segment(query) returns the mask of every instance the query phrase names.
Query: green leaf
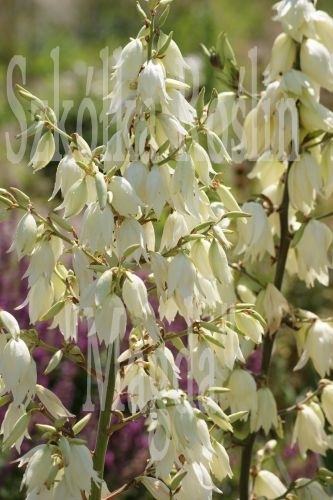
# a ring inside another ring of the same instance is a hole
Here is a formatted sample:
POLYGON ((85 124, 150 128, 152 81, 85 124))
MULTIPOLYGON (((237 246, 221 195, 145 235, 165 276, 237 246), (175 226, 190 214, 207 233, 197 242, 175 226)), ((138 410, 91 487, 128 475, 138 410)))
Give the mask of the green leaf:
POLYGON ((146 13, 140 4, 138 0, 136 3, 136 5, 138 13, 142 16, 144 20, 147 19, 147 15, 146 13))
POLYGON ((8 437, 3 443, 2 447, 3 451, 5 451, 11 448, 20 438, 26 431, 28 427, 30 420, 30 414, 26 413, 24 413, 17 421, 8 437))
POLYGON ((30 204, 31 202, 30 198, 23 192, 19 189, 14 187, 11 187, 10 190, 14 192, 15 195, 17 200, 24 206, 26 206, 30 204))
POLYGON ((198 95, 195 106, 197 112, 197 116, 199 120, 202 118, 205 102, 205 87, 202 87, 198 95))
POLYGON ((204 328, 210 331, 215 332, 221 334, 222 332, 222 327, 219 327, 213 324, 214 323, 204 322, 200 322, 200 325, 204 328))
POLYGON ((68 232, 72 232, 73 231, 73 227, 65 220, 60 216, 54 212, 50 212, 49 214, 49 218, 56 224, 68 232))
POLYGON ((20 95, 27 100, 31 102, 34 102, 40 110, 45 111, 46 107, 42 100, 37 97, 34 95, 29 91, 23 87, 18 84, 16 84, 16 88, 17 88, 20 95))
POLYGON ((203 333, 201 333, 202 337, 208 342, 213 344, 223 349, 224 349, 224 345, 218 340, 210 335, 203 333))
POLYGON ((171 31, 168 36, 166 40, 158 51, 158 56, 160 56, 164 54, 167 50, 169 47, 173 36, 173 32, 171 31))
POLYGON ((248 415, 249 412, 247 411, 240 411, 233 414, 229 415, 229 420, 232 424, 233 423, 244 418, 244 417, 248 415))
POLYGON ((45 375, 47 375, 53 371, 59 364, 61 361, 63 357, 63 351, 61 350, 56 351, 54 354, 51 358, 44 372, 45 375))
POLYGON ((228 392, 230 392, 230 389, 225 387, 209 387, 207 390, 207 392, 211 392, 217 394, 222 394, 228 392))
POLYGON ((235 211, 231 211, 224 214, 223 218, 237 219, 240 218, 248 218, 252 217, 252 215, 248 213, 244 212, 235 211))
POLYGON ((88 423, 89 422, 92 415, 92 413, 89 413, 86 415, 76 423, 74 425, 72 428, 74 435, 76 435, 80 433, 88 423))
POLYGON ((158 26, 161 27, 165 24, 166 21, 170 11, 170 5, 167 5, 167 6, 161 14, 161 15, 158 21, 158 26))
POLYGON ((180 485, 184 477, 186 476, 187 472, 188 471, 179 471, 172 479, 171 483, 170 484, 170 489, 173 491, 175 491, 180 485))
POLYGON ((139 244, 134 244, 130 246, 124 251, 121 261, 122 260, 123 261, 129 256, 133 253, 140 248, 141 248, 141 245, 139 244))
POLYGON ((291 243, 291 247, 294 248, 295 248, 300 241, 304 233, 306 227, 306 223, 302 223, 300 227, 295 233, 291 243))
POLYGON ((11 401, 11 396, 7 394, 8 395, 4 395, 0 397, 0 408, 7 404, 7 403, 11 401))
POLYGON ((107 199, 107 187, 104 176, 101 172, 98 172, 95 177, 95 182, 97 195, 100 208, 102 211, 106 207, 107 199))
POLYGON ((51 319, 61 311, 65 305, 66 301, 63 299, 62 299, 57 302, 40 318, 42 321, 51 319))

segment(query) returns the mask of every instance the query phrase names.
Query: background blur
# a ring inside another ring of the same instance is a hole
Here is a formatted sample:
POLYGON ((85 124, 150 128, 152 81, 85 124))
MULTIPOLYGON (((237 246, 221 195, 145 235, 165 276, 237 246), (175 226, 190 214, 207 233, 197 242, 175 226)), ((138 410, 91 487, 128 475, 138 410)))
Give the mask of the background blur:
MULTIPOLYGON (((8 66, 16 54, 26 58, 26 82, 22 81, 21 71, 14 70, 14 82, 21 84, 53 106, 54 70, 51 50, 59 46, 60 56, 60 99, 75 101, 66 123, 67 133, 74 132, 77 110, 82 100, 87 97, 95 103, 98 111, 102 110, 101 60, 99 51, 108 46, 110 55, 138 32, 141 22, 133 0, 0 0, 0 79, 2 86, 0 97, 0 187, 16 185, 27 191, 37 205, 49 197, 55 164, 34 177, 25 160, 19 165, 13 165, 7 160, 5 132, 14 145, 19 125, 8 103, 6 85, 8 66)), ((164 31, 174 30, 174 38, 183 52, 200 71, 201 84, 219 89, 219 83, 213 70, 203 55, 200 45, 213 46, 220 31, 226 31, 233 46, 240 65, 249 65, 248 52, 254 46, 258 46, 259 78, 269 59, 271 45, 280 28, 271 19, 273 1, 267 0, 175 0, 164 31)), ((144 468, 147 455, 142 421, 127 428, 122 436, 113 438, 107 464, 109 485, 115 488, 144 468)), ((26 263, 17 264, 16 257, 6 253, 15 227, 13 221, 7 221, 0 226, 0 305, 10 311, 24 300, 26 291, 25 283, 20 281, 26 263)), ((70 409, 79 412, 85 396, 85 381, 75 368, 65 362, 47 381, 70 409)), ((303 286, 292 290, 296 304, 328 315, 332 297, 332 290, 323 291, 320 287, 305 293, 303 286)), ((19 491, 20 471, 3 465, 8 458, 0 456, 0 498, 16 500, 23 498, 19 491)), ((296 449, 285 449, 283 463, 277 464, 282 475, 297 477, 311 473, 317 465, 317 457, 311 456, 305 468, 298 462, 296 449)), ((246 167, 239 166, 234 171, 234 181, 239 191, 247 192, 246 167)), ((294 375, 294 390, 281 396, 283 406, 294 398, 301 375, 294 375)), ((282 355, 275 369, 279 371, 281 387, 289 369, 282 355)), ((318 7, 333 15, 333 0, 319 0, 318 7)), ((88 112, 83 119, 83 132, 89 141, 91 124, 88 112)), ((50 356, 36 352, 41 369, 47 365, 50 356)), ((24 328, 28 326, 27 313, 23 309, 18 318, 24 328)), ((46 324, 41 326, 42 334, 52 340, 55 332, 49 332, 46 324)), ((287 342, 280 346, 282 354, 288 355, 290 347, 287 342)), ((129 493, 128 498, 143 498, 143 492, 129 493)), ((231 486, 224 490, 228 498, 235 498, 231 486)), ((93 441, 95 421, 87 431, 93 441)), ((310 368, 307 375, 310 386, 313 375, 310 368)))

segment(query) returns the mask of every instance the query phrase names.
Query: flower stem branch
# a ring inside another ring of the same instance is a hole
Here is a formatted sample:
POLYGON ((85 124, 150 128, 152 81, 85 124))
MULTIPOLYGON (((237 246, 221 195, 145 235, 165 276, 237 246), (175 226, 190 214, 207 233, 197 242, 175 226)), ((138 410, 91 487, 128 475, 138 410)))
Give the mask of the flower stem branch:
MULTIPOLYGON (((106 387, 104 386, 102 406, 99 417, 95 450, 94 455, 94 468, 97 472, 100 478, 103 479, 104 475, 104 468, 105 460, 109 439, 110 438, 109 431, 110 421, 112 413, 112 405, 114 397, 115 381, 116 376, 115 351, 114 347, 110 345, 111 355, 107 357, 109 363, 108 370, 108 375, 106 379, 106 387)), ((90 498, 90 500, 101 500, 102 482, 98 486, 92 481, 92 488, 90 498)))
MULTIPOLYGON (((277 289, 281 290, 284 276, 286 263, 291 240, 289 232, 289 222, 288 218, 289 204, 288 177, 292 163, 290 160, 286 175, 282 201, 279 212, 281 233, 280 238, 280 246, 275 275, 274 284, 277 289)), ((253 448, 256 438, 256 433, 252 433, 249 437, 247 443, 243 448, 241 462, 241 469, 239 486, 240 500, 249 500, 249 487, 250 471, 253 448)), ((263 351, 260 376, 267 379, 275 339, 275 335, 266 335, 263 344, 263 351)))

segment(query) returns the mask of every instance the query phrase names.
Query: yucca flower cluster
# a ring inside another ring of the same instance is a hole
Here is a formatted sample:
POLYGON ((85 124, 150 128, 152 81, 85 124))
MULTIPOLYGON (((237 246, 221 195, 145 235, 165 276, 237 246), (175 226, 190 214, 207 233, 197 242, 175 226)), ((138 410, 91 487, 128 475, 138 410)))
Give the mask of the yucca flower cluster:
POLYGON ((263 193, 240 206, 225 181, 224 173, 232 160, 221 138, 240 108, 241 90, 213 94, 206 103, 203 89, 190 104, 189 68, 174 40, 162 31, 169 9, 169 0, 156 0, 138 9, 145 21, 141 31, 123 49, 112 71, 109 99, 110 129, 114 131, 107 143, 93 150, 81 136, 60 131, 54 111, 23 87, 18 90, 34 110, 33 131, 41 135, 29 166, 36 172, 50 164, 55 151, 54 133, 68 140, 68 150, 58 165, 52 199, 60 192, 63 202, 45 216, 38 212, 28 196, 17 188, 1 189, 2 216, 17 208, 22 211, 11 249, 30 261, 26 273, 29 289, 26 299, 31 325, 51 318, 63 336, 63 347, 55 351, 46 370, 50 374, 65 357, 104 383, 95 448, 91 451, 79 435, 89 420, 89 414, 78 422, 52 391, 38 384, 34 348, 46 346, 34 329, 22 331, 13 315, 1 310, 0 361, 1 405, 9 404, 1 428, 4 449, 20 448, 33 413, 41 413, 50 423, 36 425, 44 441, 21 458, 18 465, 26 467, 22 482, 29 499, 89 498, 97 500, 109 494, 103 479, 105 458, 110 435, 138 418, 146 417, 150 457, 143 474, 128 484, 142 483, 155 499, 209 499, 222 492, 221 481, 233 475, 226 448, 242 445, 240 498, 284 498, 287 493, 317 489, 325 494, 319 479, 328 482, 331 474, 322 472, 317 482, 304 480, 288 485, 262 466, 275 452, 276 440, 271 439, 259 449, 252 465, 252 449, 258 434, 282 439, 282 412, 296 414, 293 438, 303 456, 309 450, 323 454, 333 445, 325 422, 332 424, 333 382, 321 378, 317 389, 291 407, 279 411, 268 378, 276 333, 287 325, 295 331, 300 359, 295 369, 300 369, 311 359, 320 377, 329 376, 332 365, 333 325, 309 312, 295 310, 281 291, 285 271, 312 286, 316 280, 327 286, 332 235, 321 214, 315 217, 318 201, 332 195, 331 141, 332 113, 319 102, 320 85, 331 91, 330 48, 333 21, 307 0, 284 0, 276 5, 277 17, 285 30, 274 43, 271 60, 265 74, 266 88, 245 120, 240 148, 257 163, 249 176, 259 180, 263 193), (90 337, 104 350, 105 376, 92 367, 77 345, 79 320, 87 322, 90 337), (245 367, 249 356, 263 343, 260 375, 255 376, 245 367), (181 389, 179 359, 187 359, 188 375, 196 383, 197 391, 181 389), (185 329, 175 332, 170 326, 177 317, 183 320, 185 329))

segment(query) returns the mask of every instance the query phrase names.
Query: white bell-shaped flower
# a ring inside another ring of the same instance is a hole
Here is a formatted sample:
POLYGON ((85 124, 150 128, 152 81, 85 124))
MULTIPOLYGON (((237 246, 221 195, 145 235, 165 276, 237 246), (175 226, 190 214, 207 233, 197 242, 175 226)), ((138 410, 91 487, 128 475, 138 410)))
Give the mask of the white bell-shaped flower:
POLYGON ((308 329, 303 352, 294 370, 302 369, 305 366, 309 359, 311 359, 316 370, 322 378, 329 373, 333 367, 333 327, 328 323, 324 322, 317 318, 311 325, 309 329, 308 329))
POLYGON ((283 0, 274 5, 276 13, 274 20, 279 21, 282 25, 285 31, 297 41, 300 43, 304 35, 308 36, 312 33, 311 24, 315 11, 313 3, 307 0, 283 0))
POLYGON ((267 251, 271 256, 275 256, 274 244, 269 222, 264 209, 261 205, 255 202, 248 202, 242 205, 242 208, 244 212, 251 214, 251 217, 247 219, 246 223, 238 221, 237 224, 237 228, 239 232, 239 240, 235 252, 238 253, 244 253, 246 258, 248 258, 253 261, 257 259, 262 259, 267 251))
POLYGON ((277 407, 275 399, 271 391, 268 387, 262 387, 257 392, 257 398, 258 402, 256 411, 251 414, 250 427, 251 425, 251 432, 258 432, 262 427, 266 435, 267 435, 272 427, 277 427, 278 423, 278 418, 277 407))
POLYGON ((152 311, 148 301, 148 297, 147 290, 143 281, 140 277, 134 274, 130 274, 128 273, 123 285, 122 294, 124 302, 126 306, 129 311, 135 318, 146 319, 152 315, 152 311))
POLYGON ((14 240, 9 250, 10 251, 14 249, 16 250, 19 259, 26 255, 30 255, 33 251, 36 243, 37 237, 37 225, 34 216, 28 211, 22 218, 19 222, 16 229, 14 240))
POLYGON ((287 489, 281 481, 276 475, 271 472, 267 470, 260 470, 256 476, 254 482, 254 487, 253 492, 258 498, 263 497, 267 498, 267 500, 271 500, 281 496, 285 493, 287 489))
POLYGON ((135 216, 138 214, 139 209, 142 205, 142 202, 137 195, 134 190, 132 186, 125 178, 118 176, 113 176, 109 184, 109 188, 113 195, 112 200, 112 205, 117 212, 124 217, 135 216))
POLYGON ((327 436, 324 429, 324 417, 319 406, 315 402, 310 405, 302 405, 302 407, 298 409, 292 440, 294 445, 297 441, 301 455, 305 456, 307 449, 322 455, 325 455, 329 446, 327 436))
POLYGON ((306 225, 306 226, 300 240, 295 247, 297 270, 300 279, 304 280, 308 286, 313 286, 316 279, 317 280, 324 285, 328 287, 329 279, 328 271, 332 264, 329 254, 329 249, 333 240, 333 235, 331 230, 323 223, 312 218, 306 225), (313 248, 314 242, 316 242, 316 252, 313 248))
POLYGON ((257 390, 255 381, 252 375, 247 370, 237 369, 231 373, 227 386, 230 391, 226 395, 227 400, 233 414, 241 411, 256 412, 257 408, 257 390))

